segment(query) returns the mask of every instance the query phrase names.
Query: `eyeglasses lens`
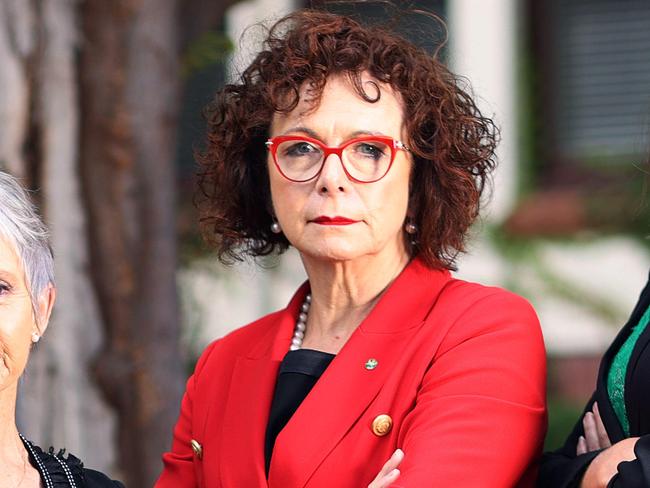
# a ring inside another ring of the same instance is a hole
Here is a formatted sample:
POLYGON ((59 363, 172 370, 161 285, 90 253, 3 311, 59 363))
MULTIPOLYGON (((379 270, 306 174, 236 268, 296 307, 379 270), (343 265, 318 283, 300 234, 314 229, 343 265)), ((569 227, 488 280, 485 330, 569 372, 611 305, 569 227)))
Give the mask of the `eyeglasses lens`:
MULTIPOLYGON (((349 175, 356 180, 367 182, 374 181, 384 176, 391 164, 392 150, 390 146, 383 141, 371 140, 362 140, 346 145, 342 152, 344 166, 349 175)), ((277 162, 285 176, 295 181, 306 181, 316 176, 321 168, 325 152, 323 148, 311 141, 297 140, 289 140, 279 144, 276 154, 277 162)))

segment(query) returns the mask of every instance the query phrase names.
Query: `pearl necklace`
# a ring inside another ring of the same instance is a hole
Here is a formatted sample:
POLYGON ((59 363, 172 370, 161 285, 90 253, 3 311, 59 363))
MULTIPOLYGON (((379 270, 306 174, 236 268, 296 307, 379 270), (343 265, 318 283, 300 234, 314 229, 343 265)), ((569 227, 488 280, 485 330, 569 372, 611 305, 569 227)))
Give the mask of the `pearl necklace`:
POLYGON ((301 306, 300 312, 296 324, 293 337, 291 342, 290 349, 292 351, 297 350, 301 348, 304 337, 305 332, 308 313, 312 299, 311 294, 307 294, 303 303, 301 306))

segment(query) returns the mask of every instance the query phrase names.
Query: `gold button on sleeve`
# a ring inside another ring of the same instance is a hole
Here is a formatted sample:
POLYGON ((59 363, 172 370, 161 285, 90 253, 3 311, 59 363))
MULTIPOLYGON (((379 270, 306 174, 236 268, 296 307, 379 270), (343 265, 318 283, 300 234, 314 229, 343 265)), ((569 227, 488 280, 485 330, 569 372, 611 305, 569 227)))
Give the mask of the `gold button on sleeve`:
POLYGON ((200 443, 194 439, 192 439, 190 443, 193 451, 195 455, 198 459, 202 459, 202 447, 200 443))

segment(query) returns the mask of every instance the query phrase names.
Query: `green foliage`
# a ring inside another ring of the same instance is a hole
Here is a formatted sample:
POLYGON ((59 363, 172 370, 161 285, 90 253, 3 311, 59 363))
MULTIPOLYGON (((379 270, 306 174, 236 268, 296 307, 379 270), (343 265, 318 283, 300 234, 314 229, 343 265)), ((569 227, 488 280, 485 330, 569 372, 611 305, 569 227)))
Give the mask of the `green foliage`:
MULTIPOLYGON (((213 255, 214 251, 208 243, 207 244, 196 226, 188 227, 189 228, 180 230, 178 250, 179 267, 187 268, 194 262, 209 255, 213 255)), ((199 218, 196 214, 196 210, 192 209, 195 213, 190 213, 191 209, 187 211, 188 217, 199 218)))
POLYGON ((535 58, 529 43, 519 43, 517 47, 516 62, 517 91, 516 95, 517 119, 519 130, 518 192, 520 196, 527 195, 537 187, 542 165, 538 142, 541 131, 540 103, 538 74, 536 69, 535 58))
POLYGON ((230 38, 221 32, 215 31, 208 31, 191 43, 182 60, 182 73, 185 78, 218 62, 223 62, 234 49, 234 45, 230 38))
POLYGON ((583 409, 583 405, 578 405, 567 401, 563 399, 550 397, 548 401, 549 422, 547 435, 545 440, 544 451, 557 449, 563 445, 566 439, 581 416, 583 409))

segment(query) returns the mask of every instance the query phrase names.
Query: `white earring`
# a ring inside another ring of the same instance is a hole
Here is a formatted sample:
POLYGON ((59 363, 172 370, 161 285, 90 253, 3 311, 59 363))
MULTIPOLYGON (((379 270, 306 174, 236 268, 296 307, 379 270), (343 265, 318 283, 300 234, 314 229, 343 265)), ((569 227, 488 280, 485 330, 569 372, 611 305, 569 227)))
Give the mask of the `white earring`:
POLYGON ((32 332, 31 339, 34 344, 39 342, 39 341, 41 337, 37 332, 32 332))
POLYGON ((417 230, 417 226, 410 222, 405 225, 405 230, 408 234, 412 235, 416 233, 418 229, 417 230))
POLYGON ((275 221, 271 224, 270 228, 272 233, 273 232, 274 234, 278 234, 281 232, 281 228, 278 222, 276 221, 275 221))

